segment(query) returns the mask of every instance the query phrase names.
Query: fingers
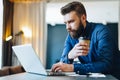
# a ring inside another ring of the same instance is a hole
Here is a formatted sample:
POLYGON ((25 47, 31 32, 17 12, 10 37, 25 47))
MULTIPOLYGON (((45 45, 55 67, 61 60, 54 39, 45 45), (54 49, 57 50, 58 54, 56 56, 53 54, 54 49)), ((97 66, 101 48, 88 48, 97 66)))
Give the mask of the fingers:
POLYGON ((76 56, 87 55, 89 51, 89 47, 87 46, 78 46, 77 48, 76 46, 76 50, 75 53, 76 51, 76 56))
POLYGON ((85 52, 79 52, 81 53, 77 53, 76 56, 76 57, 81 56, 85 56, 89 53, 85 52))
POLYGON ((52 66, 51 71, 56 72, 61 70, 62 63, 60 62, 61 63, 57 63, 52 66))
POLYGON ((55 72, 55 69, 59 66, 57 64, 53 64, 52 68, 51 69, 52 72, 55 72))
POLYGON ((89 44, 84 42, 80 42, 82 43, 77 43, 76 46, 89 46, 89 44))
POLYGON ((75 45, 74 50, 82 50, 89 51, 89 45, 86 43, 79 43, 75 45))
POLYGON ((54 72, 60 72, 61 70, 61 68, 59 67, 57 67, 54 72))
POLYGON ((84 42, 82 43, 77 43, 71 51, 69 52, 68 57, 69 59, 73 59, 79 56, 86 56, 88 54, 89 50, 89 44, 84 42))
POLYGON ((89 47, 87 46, 80 46, 76 47, 76 50, 84 50, 88 51, 89 49, 89 47))

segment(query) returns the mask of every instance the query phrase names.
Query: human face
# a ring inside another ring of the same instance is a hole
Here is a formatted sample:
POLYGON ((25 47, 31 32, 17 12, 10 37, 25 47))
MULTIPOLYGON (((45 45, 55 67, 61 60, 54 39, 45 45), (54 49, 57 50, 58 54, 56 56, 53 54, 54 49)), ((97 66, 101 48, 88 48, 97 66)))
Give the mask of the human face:
POLYGON ((76 39, 80 37, 81 36, 84 29, 84 27, 82 21, 80 17, 78 17, 77 13, 75 11, 71 11, 71 12, 65 15, 64 16, 64 23, 66 24, 66 28, 69 33, 71 36, 71 37, 76 39))

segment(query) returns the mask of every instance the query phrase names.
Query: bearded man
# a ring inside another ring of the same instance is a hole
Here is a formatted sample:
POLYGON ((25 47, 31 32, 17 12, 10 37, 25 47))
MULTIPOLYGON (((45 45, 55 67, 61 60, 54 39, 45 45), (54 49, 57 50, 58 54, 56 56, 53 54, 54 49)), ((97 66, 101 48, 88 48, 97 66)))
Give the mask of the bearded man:
POLYGON ((86 11, 83 4, 80 2, 74 1, 70 3, 61 8, 61 14, 63 15, 64 19, 64 23, 66 24, 66 28, 68 32, 68 36, 66 38, 63 52, 61 58, 60 62, 57 63, 52 66, 51 70, 57 72, 55 71, 71 72, 75 72, 79 74, 86 74, 90 72, 95 73, 110 73, 112 69, 113 61, 113 52, 114 54, 116 50, 115 45, 112 38, 110 30, 105 25, 97 23, 91 23, 87 21, 87 16, 86 11), (78 38, 82 37, 86 38, 90 40, 90 44, 86 43, 87 42, 82 42, 80 43, 78 39, 80 39, 78 38), (74 59, 78 57, 79 63, 74 63, 74 59))

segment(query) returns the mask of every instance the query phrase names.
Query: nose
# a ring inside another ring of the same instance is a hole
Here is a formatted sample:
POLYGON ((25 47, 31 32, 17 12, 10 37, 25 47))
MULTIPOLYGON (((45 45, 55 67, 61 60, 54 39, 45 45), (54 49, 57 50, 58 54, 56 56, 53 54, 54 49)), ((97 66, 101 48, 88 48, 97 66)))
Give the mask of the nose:
POLYGON ((67 22, 66 27, 66 28, 68 31, 71 27, 67 22))

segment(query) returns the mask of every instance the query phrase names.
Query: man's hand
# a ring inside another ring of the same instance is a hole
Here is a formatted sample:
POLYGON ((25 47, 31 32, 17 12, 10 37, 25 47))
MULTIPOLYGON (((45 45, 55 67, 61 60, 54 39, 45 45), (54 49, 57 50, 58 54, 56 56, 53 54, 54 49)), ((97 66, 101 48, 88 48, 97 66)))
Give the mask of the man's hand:
POLYGON ((60 62, 55 64, 54 64, 51 69, 51 71, 55 72, 59 71, 66 72, 73 72, 74 71, 73 64, 67 64, 60 62))
POLYGON ((88 54, 89 48, 89 44, 88 44, 84 42, 80 42, 82 43, 77 43, 69 53, 68 56, 69 59, 74 59, 78 57, 79 56, 86 56, 88 54))

